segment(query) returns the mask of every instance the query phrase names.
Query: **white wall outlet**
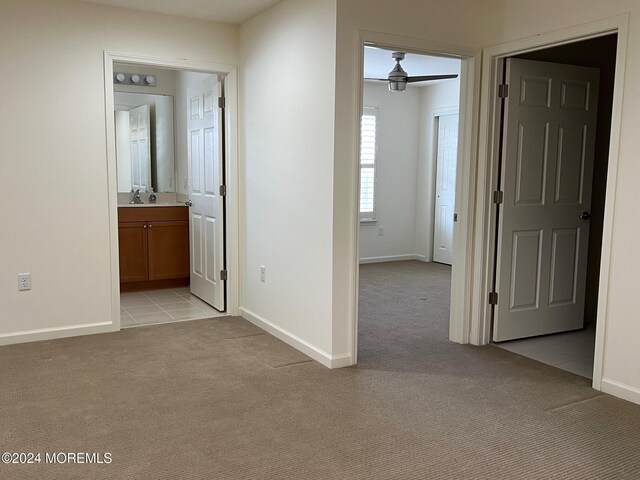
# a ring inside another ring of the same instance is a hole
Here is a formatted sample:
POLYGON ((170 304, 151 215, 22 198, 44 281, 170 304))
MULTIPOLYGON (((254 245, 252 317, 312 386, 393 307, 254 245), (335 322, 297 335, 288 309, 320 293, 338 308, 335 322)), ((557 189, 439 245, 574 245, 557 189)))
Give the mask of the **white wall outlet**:
POLYGON ((262 265, 260 268, 260 281, 264 283, 266 283, 266 266, 262 265))
POLYGON ((381 226, 379 226, 378 229, 378 236, 383 236, 384 234, 384 228, 381 226))
POLYGON ((20 291, 24 291, 31 290, 32 288, 32 283, 31 274, 29 273, 22 273, 18 274, 18 290, 20 291))

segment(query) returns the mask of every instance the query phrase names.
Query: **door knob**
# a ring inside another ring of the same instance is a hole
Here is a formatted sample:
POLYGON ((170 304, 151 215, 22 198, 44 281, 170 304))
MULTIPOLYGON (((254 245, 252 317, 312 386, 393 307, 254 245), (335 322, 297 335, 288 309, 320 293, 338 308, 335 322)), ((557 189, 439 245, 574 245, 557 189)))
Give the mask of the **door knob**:
POLYGON ((589 220, 591 218, 591 214, 589 212, 585 211, 580 215, 580 217, 581 219, 587 221, 585 220, 589 220))
POLYGON ((189 200, 190 201, 185 202, 185 206, 186 204, 189 208, 190 207, 194 204, 191 203, 193 202, 189 200))

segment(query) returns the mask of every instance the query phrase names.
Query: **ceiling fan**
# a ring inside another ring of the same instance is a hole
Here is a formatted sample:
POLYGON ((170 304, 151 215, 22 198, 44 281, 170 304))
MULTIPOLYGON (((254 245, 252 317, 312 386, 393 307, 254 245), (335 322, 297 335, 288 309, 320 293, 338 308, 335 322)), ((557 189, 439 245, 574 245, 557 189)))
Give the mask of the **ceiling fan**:
POLYGON ((406 90, 407 83, 457 78, 457 74, 434 75, 418 76, 408 76, 405 70, 401 67, 400 63, 405 57, 405 52, 393 52, 392 57, 397 63, 389 74, 387 79, 369 78, 365 78, 365 80, 371 80, 388 82, 389 92, 401 92, 406 90))

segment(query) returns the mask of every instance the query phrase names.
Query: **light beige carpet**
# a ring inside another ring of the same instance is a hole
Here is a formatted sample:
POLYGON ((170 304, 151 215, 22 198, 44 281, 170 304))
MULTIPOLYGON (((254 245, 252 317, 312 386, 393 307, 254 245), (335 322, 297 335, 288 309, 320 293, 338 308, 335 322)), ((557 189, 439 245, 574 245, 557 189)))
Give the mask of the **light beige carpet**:
POLYGON ((449 268, 412 262, 365 266, 363 272, 360 366, 330 371, 239 318, 225 318, 134 328, 115 333, 0 348, 0 451, 18 452, 111 452, 114 461, 108 465, 0 465, 0 479, 573 479, 640 479, 640 407, 593 390, 585 379, 493 347, 460 346, 446 341, 447 295, 449 268))

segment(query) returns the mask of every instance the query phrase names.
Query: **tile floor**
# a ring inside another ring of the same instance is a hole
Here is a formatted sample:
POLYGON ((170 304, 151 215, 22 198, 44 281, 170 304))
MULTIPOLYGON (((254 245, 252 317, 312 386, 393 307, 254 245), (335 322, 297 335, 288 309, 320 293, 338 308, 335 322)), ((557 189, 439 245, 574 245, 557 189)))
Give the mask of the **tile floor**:
POLYGON ((592 378, 593 363, 595 343, 595 323, 591 323, 583 330, 572 332, 498 343, 493 345, 518 354, 584 377, 592 378))
POLYGON ((158 324, 223 316, 227 313, 220 312, 190 293, 189 288, 179 288, 175 289, 167 289, 125 293, 121 293, 121 328, 133 327, 143 325, 158 324))

